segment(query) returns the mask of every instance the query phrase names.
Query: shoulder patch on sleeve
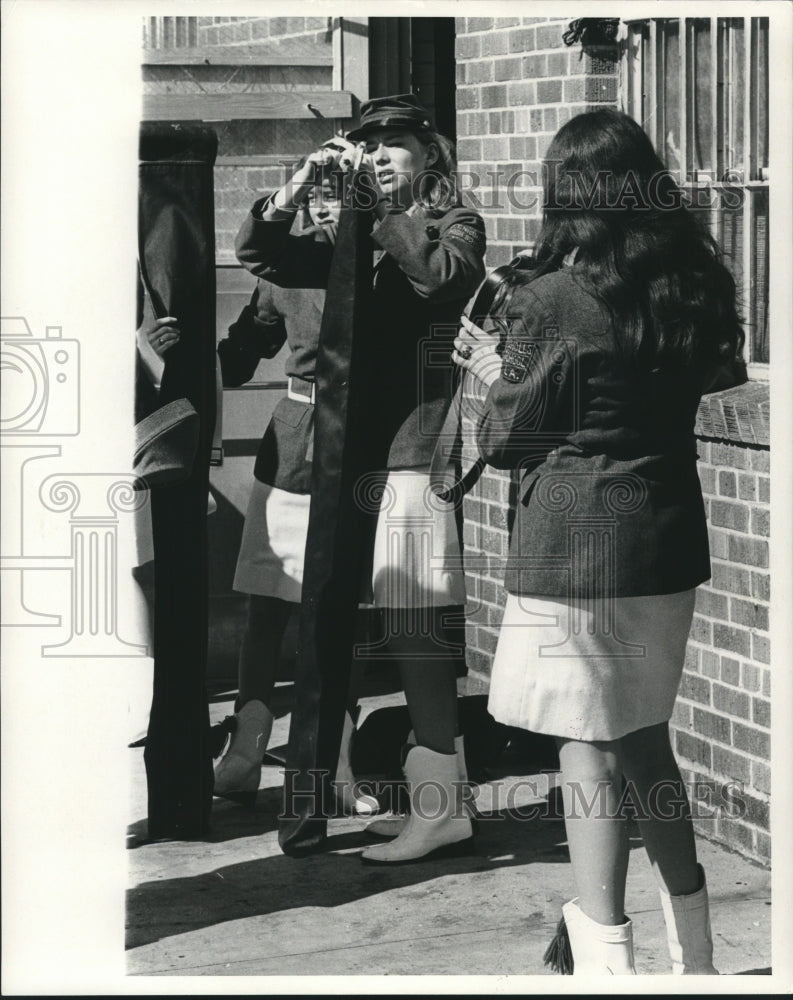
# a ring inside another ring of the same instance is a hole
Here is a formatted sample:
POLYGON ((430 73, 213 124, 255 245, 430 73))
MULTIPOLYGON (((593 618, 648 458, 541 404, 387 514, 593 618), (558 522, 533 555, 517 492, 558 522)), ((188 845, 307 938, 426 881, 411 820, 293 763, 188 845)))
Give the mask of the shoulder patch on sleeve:
POLYGON ((505 347, 502 359, 501 377, 506 381, 514 383, 521 383, 526 380, 528 369, 535 350, 535 343, 523 340, 509 341, 505 347))
POLYGON ((446 237, 460 240, 471 246, 477 253, 482 254, 484 251, 486 243, 485 237, 480 228, 465 223, 459 222, 450 226, 445 233, 446 237))

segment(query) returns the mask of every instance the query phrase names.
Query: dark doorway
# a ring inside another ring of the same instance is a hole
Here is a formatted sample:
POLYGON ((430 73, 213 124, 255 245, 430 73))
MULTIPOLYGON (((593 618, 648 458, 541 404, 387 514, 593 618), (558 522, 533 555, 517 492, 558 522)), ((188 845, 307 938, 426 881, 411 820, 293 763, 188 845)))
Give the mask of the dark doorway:
POLYGON ((418 96, 434 117, 438 130, 456 142, 455 67, 455 18, 427 18, 369 18, 370 96, 375 97, 396 93, 413 92, 418 96))

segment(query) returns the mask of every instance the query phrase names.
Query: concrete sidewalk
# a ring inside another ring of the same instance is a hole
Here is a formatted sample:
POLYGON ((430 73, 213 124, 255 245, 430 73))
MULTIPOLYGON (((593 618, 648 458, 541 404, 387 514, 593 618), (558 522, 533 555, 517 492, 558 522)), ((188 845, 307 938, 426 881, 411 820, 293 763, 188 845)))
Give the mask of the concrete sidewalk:
MULTIPOLYGON (((474 856, 418 864, 393 869, 364 866, 357 855, 370 840, 362 833, 367 821, 348 817, 329 822, 329 852, 298 860, 283 856, 277 844, 277 816, 281 803, 281 770, 265 765, 255 809, 215 799, 210 837, 201 841, 146 843, 146 784, 142 750, 129 750, 133 758, 132 819, 129 835, 128 973, 146 976, 321 976, 401 975, 488 976, 551 974, 541 960, 565 902, 574 892, 561 818, 521 818, 516 811, 545 801, 530 788, 530 775, 509 775, 479 786, 476 802, 483 815, 474 856)), ((771 873, 702 839, 698 850, 709 879, 716 966, 723 974, 769 974, 771 962, 771 873)), ((645 975, 671 972, 657 890, 645 852, 633 836, 626 909, 633 921, 637 970, 645 975)), ((363 699, 362 718, 375 708, 401 702, 401 694, 363 699)), ((287 742, 289 715, 283 715, 274 725, 271 746, 287 742)), ((231 713, 233 693, 212 705, 213 722, 231 713)), ((537 776, 538 791, 548 784, 546 776, 537 776)))

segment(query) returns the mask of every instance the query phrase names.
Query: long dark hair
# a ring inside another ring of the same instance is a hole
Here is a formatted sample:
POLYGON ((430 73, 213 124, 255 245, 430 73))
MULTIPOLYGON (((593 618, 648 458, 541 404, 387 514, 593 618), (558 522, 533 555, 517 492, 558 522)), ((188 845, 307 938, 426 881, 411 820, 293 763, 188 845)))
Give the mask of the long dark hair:
POLYGON ((575 249, 597 296, 610 311, 618 347, 625 358, 640 368, 692 363, 707 365, 733 361, 743 346, 743 330, 736 309, 734 279, 720 260, 717 244, 685 204, 682 193, 657 155, 647 135, 631 117, 613 110, 603 109, 572 117, 557 133, 549 147, 544 165, 544 219, 538 240, 536 277, 560 267, 565 257, 575 249))

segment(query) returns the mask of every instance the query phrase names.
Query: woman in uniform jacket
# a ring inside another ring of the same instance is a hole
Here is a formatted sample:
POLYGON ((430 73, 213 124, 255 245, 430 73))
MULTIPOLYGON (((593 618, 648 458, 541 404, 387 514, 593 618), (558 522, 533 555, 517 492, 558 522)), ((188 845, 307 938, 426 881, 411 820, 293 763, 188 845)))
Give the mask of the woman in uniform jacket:
MULTIPOLYGON (((375 606, 389 609, 390 651, 398 655, 415 741, 405 758, 405 772, 412 789, 431 778, 439 798, 434 807, 422 798, 422 810, 412 810, 406 821, 392 824, 397 837, 364 851, 364 860, 373 863, 406 863, 437 852, 465 850, 471 842, 472 830, 469 815, 455 806, 462 748, 458 733, 455 660, 437 642, 443 636, 442 615, 465 602, 459 534, 454 509, 430 500, 429 466, 451 402, 453 365, 447 360, 462 308, 484 278, 485 233, 480 215, 460 205, 452 177, 455 166, 450 142, 432 130, 427 113, 412 95, 397 95, 364 103, 360 125, 347 139, 365 143, 372 190, 377 194, 373 240, 375 257, 373 295, 375 325, 371 333, 383 347, 369 376, 378 388, 377 434, 387 477, 374 541, 371 595, 375 606), (422 635, 418 623, 430 619, 432 635, 422 635)), ((325 153, 312 154, 286 185, 271 198, 255 203, 237 238, 237 258, 257 276, 284 287, 326 286, 333 249, 290 235, 291 219, 315 181, 325 153)))
POLYGON ((668 727, 682 672, 696 586, 710 577, 706 518, 697 471, 694 426, 698 403, 718 365, 735 357, 742 340, 732 280, 639 126, 625 114, 604 110, 576 116, 559 130, 548 151, 545 167, 545 213, 533 276, 513 293, 506 315, 493 317, 494 329, 505 335, 501 357, 490 334, 464 323, 453 358, 488 387, 477 437, 481 457, 497 468, 520 468, 522 475, 505 581, 508 597, 491 679, 489 710, 500 722, 554 735, 560 747, 568 841, 578 897, 563 907, 576 973, 634 974, 631 926, 624 913, 629 834, 621 807, 624 778, 638 811, 641 834, 660 887, 674 972, 714 973, 705 879, 697 860, 688 796, 671 748, 668 727))

